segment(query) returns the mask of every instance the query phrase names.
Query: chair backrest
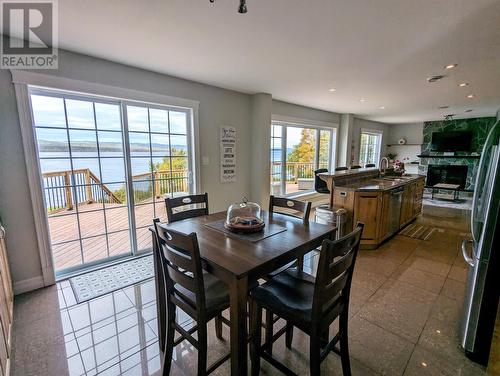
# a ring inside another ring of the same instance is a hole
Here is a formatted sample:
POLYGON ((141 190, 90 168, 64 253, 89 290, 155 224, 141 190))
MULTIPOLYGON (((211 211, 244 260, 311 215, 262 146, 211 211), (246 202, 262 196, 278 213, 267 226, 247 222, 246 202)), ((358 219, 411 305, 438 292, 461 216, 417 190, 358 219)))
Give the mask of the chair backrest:
POLYGON ((208 199, 208 193, 196 195, 190 195, 174 198, 166 198, 165 202, 168 222, 170 223, 188 218, 192 218, 200 216, 209 214, 208 199), (174 209, 194 204, 204 204, 204 207, 200 207, 179 211, 174 211, 174 209))
POLYGON ((365 165, 365 168, 373 167, 377 166, 376 165, 372 163, 369 163, 365 165))
POLYGON ((347 235, 335 241, 323 240, 318 266, 313 301, 313 319, 316 317, 319 321, 324 315, 327 320, 337 316, 341 312, 335 309, 329 310, 339 303, 344 304, 343 308, 347 309, 349 302, 350 289, 355 262, 358 252, 364 224, 358 222, 354 231, 347 235))
POLYGON ((311 208, 311 202, 308 202, 290 199, 288 198, 276 197, 271 194, 269 204, 269 212, 271 215, 275 212, 303 219, 306 222, 308 222, 311 208), (276 207, 285 209, 285 211, 276 211, 275 209, 276 207))
POLYGON ((314 171, 315 180, 314 183, 314 187, 316 192, 321 193, 328 191, 327 183, 317 175, 320 173, 328 172, 328 170, 324 168, 321 169, 318 169, 314 171))
POLYGON ((362 167, 359 165, 354 165, 349 168, 351 169, 359 169, 362 167))
POLYGON ((335 171, 343 171, 348 170, 348 168, 346 167, 341 166, 343 167, 337 167, 336 166, 335 171))
POLYGON ((202 268, 197 237, 196 233, 186 234, 182 233, 169 228, 164 224, 162 224, 157 217, 154 222, 157 245, 157 250, 159 253, 166 290, 165 294, 168 300, 189 313, 196 314, 196 311, 201 312, 205 311, 205 294, 202 268), (173 288, 176 284, 191 292, 196 296, 196 307, 192 307, 189 303, 190 300, 181 293, 178 288, 173 288))

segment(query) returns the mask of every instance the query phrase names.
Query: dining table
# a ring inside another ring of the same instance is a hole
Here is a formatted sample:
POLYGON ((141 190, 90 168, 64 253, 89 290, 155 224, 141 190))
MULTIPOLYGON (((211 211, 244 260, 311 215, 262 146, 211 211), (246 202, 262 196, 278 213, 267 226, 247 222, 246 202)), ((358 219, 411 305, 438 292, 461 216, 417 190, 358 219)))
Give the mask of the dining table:
MULTIPOLYGON (((248 341, 247 318, 247 302, 250 289, 259 279, 301 257, 320 246, 324 239, 335 239, 335 225, 303 221, 302 219, 285 214, 262 212, 262 218, 269 229, 273 228, 275 232, 259 239, 228 233, 217 228, 213 223, 221 223, 226 217, 225 211, 179 221, 166 225, 170 228, 187 234, 196 233, 198 238, 202 267, 228 285, 230 302, 230 329, 231 375, 248 375, 247 345, 248 341)), ((166 317, 166 306, 165 297, 159 296, 159 291, 165 291, 157 244, 153 240, 153 247, 157 303, 158 325, 160 348, 164 349, 166 317)))

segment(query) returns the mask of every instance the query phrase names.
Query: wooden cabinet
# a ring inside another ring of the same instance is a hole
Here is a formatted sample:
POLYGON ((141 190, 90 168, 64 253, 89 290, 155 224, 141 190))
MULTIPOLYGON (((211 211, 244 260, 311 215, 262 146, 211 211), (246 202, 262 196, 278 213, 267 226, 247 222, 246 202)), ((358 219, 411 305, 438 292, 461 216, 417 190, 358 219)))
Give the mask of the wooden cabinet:
POLYGON ((5 232, 2 226, 0 224, 0 367, 1 375, 8 375, 10 368, 10 344, 11 330, 13 315, 13 295, 10 272, 7 258, 7 254, 4 240, 5 232))
POLYGON ((403 226, 410 222, 413 218, 414 195, 415 193, 415 183, 410 183, 405 186, 403 195, 402 200, 401 210, 400 217, 400 226, 403 226))
POLYGON ((382 202, 380 222, 378 236, 379 242, 384 240, 391 235, 390 230, 390 213, 389 211, 390 207, 391 191, 382 193, 382 202))
POLYGON ((343 200, 343 207, 348 211, 352 210, 353 214, 350 229, 358 221, 365 223, 361 244, 361 248, 377 248, 384 240, 398 232, 400 229, 415 219, 422 212, 422 201, 424 185, 424 180, 420 178, 405 185, 401 201, 401 208, 399 212, 399 227, 395 230, 391 225, 391 190, 366 192, 353 190, 345 192, 342 197, 339 197, 335 203, 336 191, 334 195, 334 203, 338 205, 343 200))
POLYGON ((413 217, 415 217, 419 215, 422 211, 423 203, 424 181, 422 178, 415 183, 415 191, 413 209, 413 217))

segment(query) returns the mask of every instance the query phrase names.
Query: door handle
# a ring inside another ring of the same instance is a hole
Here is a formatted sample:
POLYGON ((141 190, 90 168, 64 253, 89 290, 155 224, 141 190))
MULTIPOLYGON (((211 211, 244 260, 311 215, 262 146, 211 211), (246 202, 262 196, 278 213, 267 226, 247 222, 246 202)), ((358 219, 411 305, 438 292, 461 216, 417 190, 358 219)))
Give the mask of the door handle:
POLYGON ((467 248, 467 244, 473 244, 474 242, 473 240, 465 239, 464 239, 461 246, 462 252, 464 259, 467 263, 468 264, 473 267, 475 266, 475 260, 470 256, 468 251, 467 248))

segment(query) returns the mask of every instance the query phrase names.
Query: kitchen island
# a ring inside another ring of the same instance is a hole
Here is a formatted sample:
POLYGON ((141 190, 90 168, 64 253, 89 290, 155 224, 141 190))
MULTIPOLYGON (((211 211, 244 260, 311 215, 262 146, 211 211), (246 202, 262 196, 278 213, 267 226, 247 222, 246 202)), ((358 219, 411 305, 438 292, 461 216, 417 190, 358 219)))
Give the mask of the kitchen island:
POLYGON ((340 207, 346 209, 348 216, 346 225, 348 230, 352 230, 355 223, 359 221, 365 223, 361 244, 361 248, 375 249, 385 240, 396 233, 416 218, 422 212, 422 201, 425 177, 420 175, 411 175, 407 174, 403 176, 381 175, 378 169, 373 168, 341 172, 320 174, 321 178, 326 181, 331 193, 330 205, 336 208, 340 207))

